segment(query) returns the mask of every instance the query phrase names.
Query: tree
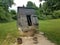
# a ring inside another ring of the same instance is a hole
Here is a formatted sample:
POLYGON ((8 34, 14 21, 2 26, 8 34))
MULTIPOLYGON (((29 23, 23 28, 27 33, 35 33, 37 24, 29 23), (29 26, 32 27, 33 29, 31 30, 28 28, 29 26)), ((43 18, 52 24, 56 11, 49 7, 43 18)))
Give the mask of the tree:
POLYGON ((31 8, 33 8, 34 5, 33 4, 31 1, 28 1, 26 7, 31 8))
POLYGON ((43 12, 41 13, 47 16, 48 15, 52 15, 53 19, 55 16, 53 16, 53 12, 55 15, 55 12, 53 11, 60 10, 60 0, 44 0, 46 1, 42 4, 44 5, 41 5, 39 9, 40 9, 40 13, 42 9, 43 12))
POLYGON ((35 5, 36 4, 30 1, 28 1, 26 7, 28 8, 32 8, 37 9, 39 8, 35 5))
POLYGON ((47 5, 50 10, 51 8, 51 11, 58 10, 60 9, 60 0, 47 0, 44 2, 48 4, 45 5, 47 5))
POLYGON ((14 2, 12 1, 14 0, 0 0, 0 22, 2 22, 11 21, 12 19, 11 13, 10 13, 8 9, 10 8, 8 7, 11 7, 14 2))
POLYGON ((4 10, 8 11, 8 8, 12 6, 12 4, 14 4, 13 0, 0 0, 0 7, 1 5, 4 9, 4 10))
POLYGON ((56 20, 56 18, 60 18, 60 10, 55 11, 53 12, 53 16, 56 20))
POLYGON ((12 20, 11 15, 11 14, 7 12, 1 7, 0 8, 0 22, 12 21, 10 20, 12 20))
POLYGON ((14 10, 10 10, 10 11, 12 18, 16 20, 17 18, 16 11, 14 10))

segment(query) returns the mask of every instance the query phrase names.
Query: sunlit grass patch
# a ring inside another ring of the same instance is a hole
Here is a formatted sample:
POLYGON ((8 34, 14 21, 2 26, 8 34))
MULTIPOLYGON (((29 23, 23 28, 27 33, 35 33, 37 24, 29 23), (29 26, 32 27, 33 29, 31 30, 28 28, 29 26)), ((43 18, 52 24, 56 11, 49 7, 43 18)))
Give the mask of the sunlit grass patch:
POLYGON ((46 32, 45 33, 45 34, 48 38, 49 39, 58 44, 59 45, 60 45, 60 19, 55 19, 51 20, 47 20, 39 21, 39 27, 40 31, 46 32))

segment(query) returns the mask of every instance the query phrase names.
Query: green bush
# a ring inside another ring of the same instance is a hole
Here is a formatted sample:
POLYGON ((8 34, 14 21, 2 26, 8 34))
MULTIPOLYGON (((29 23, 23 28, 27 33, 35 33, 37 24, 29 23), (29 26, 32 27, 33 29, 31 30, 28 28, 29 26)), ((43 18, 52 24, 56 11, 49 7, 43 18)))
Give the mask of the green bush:
POLYGON ((52 15, 45 15, 43 13, 40 17, 40 21, 41 20, 53 19, 52 15))
POLYGON ((52 19, 53 18, 52 15, 48 15, 47 14, 46 19, 52 19))
POLYGON ((58 11, 54 11, 53 14, 53 18, 60 18, 60 10, 56 10, 58 11))
POLYGON ((4 22, 11 21, 12 20, 11 15, 10 13, 5 11, 1 6, 0 9, 0 22, 4 22))
POLYGON ((46 19, 46 15, 42 14, 40 16, 40 20, 45 20, 46 19))
POLYGON ((12 19, 17 20, 17 18, 16 11, 14 10, 10 10, 10 11, 12 18, 12 19))

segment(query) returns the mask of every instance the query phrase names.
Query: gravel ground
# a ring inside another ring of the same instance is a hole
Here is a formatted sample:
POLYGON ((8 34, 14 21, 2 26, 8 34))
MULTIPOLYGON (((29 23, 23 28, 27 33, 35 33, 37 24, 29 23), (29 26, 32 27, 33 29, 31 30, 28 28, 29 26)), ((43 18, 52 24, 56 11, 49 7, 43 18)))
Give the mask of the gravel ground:
POLYGON ((22 44, 18 44, 16 43, 12 45, 55 45, 55 43, 53 43, 47 39, 47 38, 42 35, 36 34, 34 37, 37 37, 37 40, 36 41, 32 39, 34 38, 32 37, 21 37, 23 41, 23 43, 22 44))

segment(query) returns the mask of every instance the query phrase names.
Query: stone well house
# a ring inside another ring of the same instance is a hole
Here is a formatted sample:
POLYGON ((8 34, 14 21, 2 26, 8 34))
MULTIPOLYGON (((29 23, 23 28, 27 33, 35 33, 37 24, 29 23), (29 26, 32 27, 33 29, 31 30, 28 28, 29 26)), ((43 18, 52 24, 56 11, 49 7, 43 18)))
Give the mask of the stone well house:
POLYGON ((32 26, 36 28, 38 25, 38 20, 36 15, 35 14, 35 10, 32 8, 20 7, 18 7, 17 11, 18 17, 17 15, 17 20, 18 28, 21 28, 21 31, 29 31, 24 29, 26 28, 27 29, 28 29, 32 26))

